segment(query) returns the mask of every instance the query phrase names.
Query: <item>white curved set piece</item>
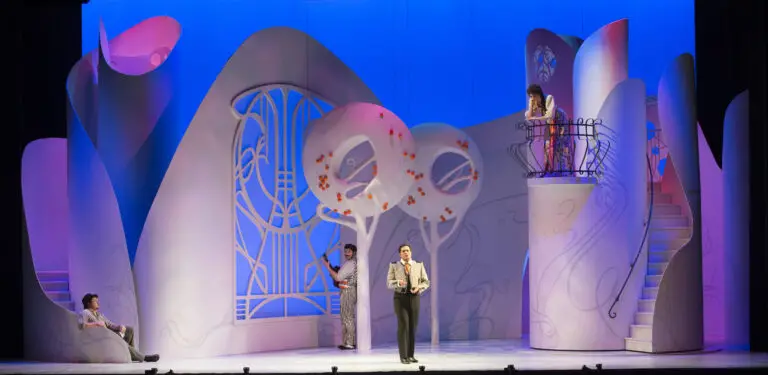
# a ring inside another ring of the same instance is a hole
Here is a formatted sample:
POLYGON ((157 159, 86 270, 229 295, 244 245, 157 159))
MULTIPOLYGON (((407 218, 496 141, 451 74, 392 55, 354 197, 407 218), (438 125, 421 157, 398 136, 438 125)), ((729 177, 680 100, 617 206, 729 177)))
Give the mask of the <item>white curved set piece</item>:
MULTIPOLYGON (((69 238, 69 210, 67 204, 61 204, 67 200, 67 167, 67 139, 48 138, 34 141, 25 148, 22 158, 22 196, 24 208, 24 222, 26 234, 22 248, 22 260, 24 328, 24 351, 26 360, 69 363, 121 363, 132 362, 126 342, 118 335, 102 327, 81 329, 78 322, 78 314, 66 308, 72 306, 71 302, 55 301, 44 290, 43 283, 61 283, 68 284, 69 280, 49 280, 47 275, 67 272, 53 272, 52 269, 67 270, 66 244, 69 238)), ((69 300, 68 286, 51 293, 65 295, 69 300)))
MULTIPOLYGON (((430 302, 431 306, 439 306, 438 279, 439 272, 438 253, 441 244, 451 237, 461 225, 464 216, 478 196, 482 187, 482 158, 478 146, 466 133, 450 125, 439 123, 428 123, 415 126, 411 130, 417 146, 414 169, 407 171, 414 179, 406 197, 401 200, 399 206, 404 212, 418 221, 419 230, 427 250, 430 254, 430 275, 431 281, 430 302), (440 159, 445 156, 457 156, 462 160, 456 165, 441 165, 440 159), (450 225, 449 231, 439 231, 439 226, 444 223, 450 225)), ((434 347, 440 343, 440 308, 430 308, 431 343, 434 347)))

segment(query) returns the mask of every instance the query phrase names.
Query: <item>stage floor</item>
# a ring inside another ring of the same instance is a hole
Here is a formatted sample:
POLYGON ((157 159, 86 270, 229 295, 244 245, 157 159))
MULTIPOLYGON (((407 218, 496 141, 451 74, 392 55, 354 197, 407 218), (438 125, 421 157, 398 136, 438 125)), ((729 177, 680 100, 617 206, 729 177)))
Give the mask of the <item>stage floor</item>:
POLYGON ((564 352, 532 350, 524 340, 443 342, 439 348, 432 348, 427 344, 417 345, 416 357, 421 363, 404 365, 399 362, 396 346, 377 347, 369 354, 359 354, 354 351, 343 351, 333 348, 307 349, 201 359, 162 359, 156 363, 110 364, 62 364, 19 362, 0 362, 0 373, 99 373, 103 374, 118 373, 122 374, 131 373, 141 374, 155 367, 161 375, 172 369, 175 373, 243 373, 243 367, 249 367, 251 373, 308 373, 331 372, 331 366, 337 366, 340 373, 361 372, 418 371, 421 364, 428 371, 440 370, 447 371, 501 370, 511 364, 518 370, 576 370, 585 365, 593 369, 596 363, 603 364, 603 369, 706 368, 768 368, 768 354, 743 352, 710 350, 696 353, 654 355, 621 351, 613 352, 564 352))

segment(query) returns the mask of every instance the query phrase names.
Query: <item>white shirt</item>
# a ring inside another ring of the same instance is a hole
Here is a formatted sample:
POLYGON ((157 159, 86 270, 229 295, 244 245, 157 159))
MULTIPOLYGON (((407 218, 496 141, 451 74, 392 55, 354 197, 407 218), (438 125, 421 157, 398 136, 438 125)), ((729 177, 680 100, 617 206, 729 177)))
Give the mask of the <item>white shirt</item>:
POLYGON ((541 112, 538 108, 534 111, 530 106, 530 100, 528 103, 528 107, 526 111, 526 117, 531 114, 532 118, 528 121, 546 121, 554 118, 557 109, 554 97, 548 94, 545 100, 546 114, 542 116, 541 112))

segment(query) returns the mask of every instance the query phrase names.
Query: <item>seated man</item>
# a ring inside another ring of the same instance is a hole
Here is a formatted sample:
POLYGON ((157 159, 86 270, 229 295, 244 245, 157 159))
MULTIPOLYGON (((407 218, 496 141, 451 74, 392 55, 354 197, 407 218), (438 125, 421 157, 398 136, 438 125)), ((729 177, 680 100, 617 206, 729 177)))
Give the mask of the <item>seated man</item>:
POLYGON ((99 302, 98 295, 88 293, 83 297, 82 301, 84 309, 81 314, 79 321, 81 327, 84 328, 101 326, 106 328, 121 336, 128 345, 132 361, 145 362, 155 362, 159 360, 159 355, 155 354, 151 355, 144 355, 135 348, 133 342, 133 328, 119 325, 112 322, 99 312, 99 302))

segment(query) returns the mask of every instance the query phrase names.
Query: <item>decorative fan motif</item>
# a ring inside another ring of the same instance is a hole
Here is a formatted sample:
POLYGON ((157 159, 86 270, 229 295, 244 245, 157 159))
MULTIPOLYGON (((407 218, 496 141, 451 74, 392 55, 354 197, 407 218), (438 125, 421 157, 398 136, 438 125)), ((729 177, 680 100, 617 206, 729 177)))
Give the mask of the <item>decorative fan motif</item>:
POLYGON ((536 72, 537 76, 541 82, 547 82, 554 76, 557 65, 557 59, 552 49, 548 46, 539 45, 534 52, 533 57, 536 68, 536 72))

